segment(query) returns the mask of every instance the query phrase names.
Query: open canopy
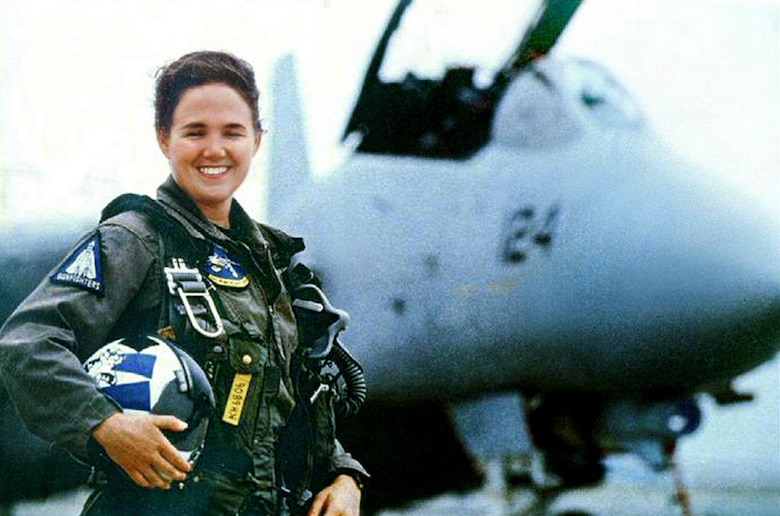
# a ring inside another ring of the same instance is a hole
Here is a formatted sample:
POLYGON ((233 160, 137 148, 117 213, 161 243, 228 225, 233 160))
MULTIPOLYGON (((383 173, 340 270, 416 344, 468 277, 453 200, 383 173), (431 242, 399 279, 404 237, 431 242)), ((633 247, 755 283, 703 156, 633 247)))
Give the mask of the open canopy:
POLYGON ((522 0, 512 3, 496 0, 446 2, 439 0, 421 0, 412 6, 412 0, 401 0, 393 13, 369 65, 359 97, 345 131, 344 138, 357 134, 359 152, 457 159, 470 157, 487 142, 494 111, 510 80, 530 62, 550 50, 580 4, 579 0, 522 0))

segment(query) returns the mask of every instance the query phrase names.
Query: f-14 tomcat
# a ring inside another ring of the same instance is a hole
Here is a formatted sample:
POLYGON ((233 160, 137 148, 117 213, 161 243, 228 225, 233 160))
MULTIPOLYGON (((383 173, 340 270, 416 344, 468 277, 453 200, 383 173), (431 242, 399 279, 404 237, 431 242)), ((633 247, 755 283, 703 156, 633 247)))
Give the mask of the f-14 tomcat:
MULTIPOLYGON (((433 493, 476 486, 481 477, 476 455, 517 453, 516 445, 494 438, 496 429, 531 445, 544 467, 544 475, 530 475, 540 492, 598 483, 604 479, 603 459, 612 452, 635 452, 657 471, 670 467, 677 439, 695 431, 700 424, 699 396, 706 392, 723 404, 750 400, 732 388, 732 379, 775 357, 780 343, 780 223, 778 216, 731 186, 682 162, 653 133, 634 100, 605 69, 590 61, 557 59, 550 51, 581 2, 554 0, 536 2, 528 11, 525 29, 506 61, 485 82, 483 69, 463 64, 447 68, 441 77, 427 78, 411 70, 399 76, 385 61, 417 3, 401 0, 376 48, 343 138, 354 151, 341 168, 324 180, 314 181, 306 168, 292 61, 282 60, 273 97, 277 107, 271 137, 269 221, 306 238, 308 249, 302 259, 319 273, 332 303, 352 315, 343 339, 365 370, 369 388, 368 404, 344 429, 343 440, 374 474, 368 504, 377 508, 433 493)), ((31 479, 27 484, 0 482, 0 493, 7 499, 67 487, 36 474, 67 458, 47 454, 44 444, 22 436, 22 426, 3 404, 1 477, 31 479)), ((3 318, 64 252, 65 238, 44 263, 28 263, 4 248, 2 258, 3 318)))

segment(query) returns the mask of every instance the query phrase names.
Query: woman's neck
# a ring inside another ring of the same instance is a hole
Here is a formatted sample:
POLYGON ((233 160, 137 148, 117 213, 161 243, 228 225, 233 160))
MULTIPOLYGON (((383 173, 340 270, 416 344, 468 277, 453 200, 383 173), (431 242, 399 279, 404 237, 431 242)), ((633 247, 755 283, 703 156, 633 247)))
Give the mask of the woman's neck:
POLYGON ((230 229, 230 208, 232 199, 221 203, 217 205, 205 204, 199 203, 198 207, 203 215, 211 222, 225 229, 230 229))

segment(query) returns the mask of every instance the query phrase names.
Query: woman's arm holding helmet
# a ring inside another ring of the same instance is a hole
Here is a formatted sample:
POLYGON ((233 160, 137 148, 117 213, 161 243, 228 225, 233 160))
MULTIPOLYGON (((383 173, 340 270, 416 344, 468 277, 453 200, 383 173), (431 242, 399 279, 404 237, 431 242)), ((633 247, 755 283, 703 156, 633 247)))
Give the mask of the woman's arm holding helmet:
POLYGON ((162 430, 177 431, 186 430, 187 424, 173 416, 167 416, 148 414, 143 415, 118 413, 106 419, 94 429, 93 436, 114 462, 120 466, 135 483, 141 487, 152 487, 170 489, 172 481, 183 481, 191 468, 189 464, 163 434, 162 430))
POLYGON ((76 456, 86 457, 86 445, 93 429, 119 412, 118 408, 97 390, 95 383, 84 371, 81 361, 104 344, 120 319, 146 308, 145 304, 158 303, 161 279, 157 277, 157 238, 143 223, 128 214, 115 221, 108 221, 80 242, 74 249, 15 311, 0 332, 0 376, 29 429, 44 439, 59 444, 76 456))

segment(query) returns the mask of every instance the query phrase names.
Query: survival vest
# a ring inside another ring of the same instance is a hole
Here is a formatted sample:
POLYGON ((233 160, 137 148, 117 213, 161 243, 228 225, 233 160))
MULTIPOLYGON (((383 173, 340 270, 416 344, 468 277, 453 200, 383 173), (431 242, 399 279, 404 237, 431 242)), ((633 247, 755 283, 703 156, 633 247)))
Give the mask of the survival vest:
MULTIPOLYGON (((269 245, 274 268, 279 273, 292 300, 298 326, 299 346, 292 359, 291 367, 296 403, 296 408, 291 415, 280 438, 277 453, 277 468, 281 484, 279 488, 288 493, 289 510, 306 506, 313 495, 333 480, 329 462, 336 444, 335 428, 337 416, 347 416, 356 413, 365 400, 367 390, 361 366, 337 340, 338 332, 345 326, 344 313, 332 308, 320 289, 321 285, 312 272, 301 264, 290 268, 293 255, 303 250, 303 241, 260 223, 259 228, 269 245)), ((221 332, 217 322, 210 315, 209 298, 195 295, 205 287, 204 280, 189 279, 183 267, 180 276, 180 286, 193 292, 192 304, 188 307, 170 286, 170 265, 179 259, 183 265, 195 268, 212 253, 212 246, 206 241, 193 237, 160 203, 145 195, 123 194, 109 203, 101 212, 101 222, 126 211, 137 212, 146 218, 156 230, 160 247, 159 276, 167 278, 162 292, 157 330, 170 331, 166 336, 177 341, 201 364, 210 380, 214 380, 214 369, 207 356, 221 332), (197 330, 196 326, 212 331, 211 337, 197 330)))

